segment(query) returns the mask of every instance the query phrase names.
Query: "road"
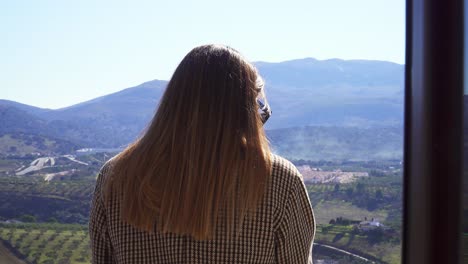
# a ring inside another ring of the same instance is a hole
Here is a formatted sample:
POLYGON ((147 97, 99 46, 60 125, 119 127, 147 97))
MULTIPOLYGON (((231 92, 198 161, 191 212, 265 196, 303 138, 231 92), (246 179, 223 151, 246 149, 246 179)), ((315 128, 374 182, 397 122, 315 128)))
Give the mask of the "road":
POLYGON ((18 258, 11 252, 5 247, 2 241, 0 241, 0 263, 11 264, 25 264, 27 263, 23 261, 18 258))
POLYGON ((336 251, 345 255, 351 256, 351 257, 355 258, 371 263, 376 263, 368 259, 350 252, 344 250, 331 246, 323 244, 318 243, 314 243, 314 245, 315 245, 327 248, 336 251))

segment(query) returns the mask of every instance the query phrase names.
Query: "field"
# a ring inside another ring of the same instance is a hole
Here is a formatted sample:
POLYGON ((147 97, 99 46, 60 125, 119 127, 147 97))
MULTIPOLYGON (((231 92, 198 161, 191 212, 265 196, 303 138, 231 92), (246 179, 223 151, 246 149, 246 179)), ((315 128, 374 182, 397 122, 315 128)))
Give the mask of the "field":
POLYGON ((332 219, 336 218, 341 217, 352 220, 364 220, 365 218, 370 219, 374 218, 381 221, 385 221, 388 216, 388 211, 384 210, 376 210, 371 212, 365 209, 360 208, 348 202, 344 202, 335 200, 333 201, 326 201, 320 202, 314 206, 314 211, 316 218, 318 224, 327 224, 332 219))
POLYGON ((21 256, 27 261, 31 263, 52 264, 83 263, 90 263, 90 255, 89 240, 86 226, 78 225, 52 224, 30 224, 0 224, 0 239, 4 241, 8 246, 13 247, 16 251, 17 255, 21 256))
MULTIPOLYGON (((401 174, 382 170, 379 164, 368 166, 351 164, 346 169, 366 171, 372 176, 361 178, 353 183, 343 184, 316 184, 306 185, 317 222, 316 243, 328 245, 359 255, 380 263, 401 263, 401 232, 402 210, 402 179, 401 174), (368 220, 378 222, 382 226, 378 228, 371 227, 365 231, 356 228, 368 220)), ((362 263, 351 259, 346 259, 341 263, 362 263)), ((336 164, 327 164, 330 170, 337 169, 336 164)), ((336 259, 341 259, 338 255, 336 259)))
POLYGON ((317 228, 317 236, 314 242, 333 246, 367 258, 373 261, 389 263, 401 263, 401 245, 399 237, 388 233, 379 231, 363 233, 364 232, 359 232, 351 225, 344 226, 336 225, 319 225, 317 228))
POLYGON ((402 201, 402 179, 398 176, 385 176, 383 177, 373 177, 363 178, 353 183, 347 184, 321 184, 307 185, 308 192, 317 220, 318 224, 327 224, 330 220, 338 217, 342 217, 351 220, 362 221, 366 218, 371 220, 372 218, 391 225, 398 228, 401 223, 402 201))
MULTIPOLYGON (((20 224, 0 224, 0 239, 20 257, 31 263, 46 264, 90 263, 90 257, 89 240, 86 225, 52 224, 22 223, 20 224)), ((316 242, 335 246, 363 256, 372 260, 383 261, 389 263, 399 263, 399 257, 401 248, 398 240, 386 242, 375 241, 368 235, 359 234, 352 226, 326 225, 318 225, 316 242), (366 253, 361 252, 363 248, 367 249, 366 253)))
POLYGON ((95 182, 94 177, 82 178, 78 180, 53 181, 47 182, 40 177, 16 176, 10 176, 8 177, 0 177, 0 219, 20 219, 25 216, 33 216, 35 221, 42 222, 57 221, 63 223, 70 223, 87 224, 90 204, 95 182))
POLYGON ((16 256, 5 246, 3 241, 0 241, 0 263, 17 264, 25 264, 27 263, 20 259, 16 256))
MULTIPOLYGON (((0 175, 0 221, 20 221, 16 224, 0 224, 0 239, 5 242, 9 250, 30 263, 89 263, 90 259, 89 243, 87 231, 90 203, 94 189, 96 170, 101 165, 98 161, 105 157, 79 157, 87 163, 95 162, 92 167, 76 167, 82 170, 79 175, 68 177, 61 177, 46 182, 39 172, 22 176, 0 175)), ((385 164, 379 163, 336 163, 330 162, 306 165, 325 168, 329 170, 340 169, 344 171, 360 171, 368 173, 370 177, 363 177, 353 183, 316 183, 306 185, 317 222, 316 243, 331 246, 382 263, 400 263, 401 209, 401 189, 402 179, 394 160, 385 164), (376 229, 364 230, 358 228, 362 222, 368 220, 374 220, 382 226, 376 229)), ((345 263, 360 263, 359 261, 342 255, 328 252, 323 255, 317 250, 317 257, 324 258, 339 259, 345 263)), ((67 162, 63 166, 71 166, 67 162)))

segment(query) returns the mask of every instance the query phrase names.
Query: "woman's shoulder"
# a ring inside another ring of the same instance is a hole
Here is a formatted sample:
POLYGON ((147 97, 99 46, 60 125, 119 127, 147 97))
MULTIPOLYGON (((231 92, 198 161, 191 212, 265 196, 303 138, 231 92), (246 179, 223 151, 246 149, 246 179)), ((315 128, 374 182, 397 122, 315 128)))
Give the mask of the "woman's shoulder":
POLYGON ((285 158, 275 154, 272 154, 272 180, 278 184, 284 187, 289 188, 292 184, 296 184, 299 182, 303 182, 303 177, 297 168, 292 162, 285 158))
POLYGON ((272 182, 271 187, 271 196, 269 196, 276 209, 275 216, 276 214, 276 221, 281 218, 287 208, 294 204, 300 201, 309 200, 302 174, 299 171, 293 163, 287 159, 278 155, 272 155, 272 164, 273 166, 271 178, 272 182))
POLYGON ((115 162, 117 155, 116 155, 107 160, 101 167, 98 173, 96 180, 96 185, 100 186, 103 185, 103 182, 107 181, 112 173, 112 172, 115 162))
POLYGON ((103 176, 107 175, 107 174, 111 173, 112 169, 116 162, 118 155, 118 154, 109 159, 102 165, 100 170, 99 173, 100 174, 103 176))

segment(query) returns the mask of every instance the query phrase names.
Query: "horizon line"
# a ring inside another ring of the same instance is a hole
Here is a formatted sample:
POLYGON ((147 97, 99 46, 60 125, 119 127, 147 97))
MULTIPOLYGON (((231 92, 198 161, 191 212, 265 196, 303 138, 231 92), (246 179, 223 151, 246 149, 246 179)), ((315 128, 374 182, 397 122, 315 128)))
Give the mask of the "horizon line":
MULTIPOLYGON (((147 83, 158 81, 164 82, 168 82, 170 80, 160 79, 156 78, 148 81, 140 82, 138 84, 128 87, 122 88, 114 92, 101 95, 82 101, 67 106, 55 108, 42 107, 10 99, 0 98, 0 101, 7 101, 27 106, 32 107, 38 108, 44 110, 58 110, 67 108, 84 103, 103 97, 129 89, 137 87, 147 83)), ((322 62, 328 61, 332 61, 357 62, 361 61, 376 62, 383 62, 395 64, 400 66, 404 66, 406 65, 392 61, 373 59, 346 59, 336 58, 318 59, 314 57, 305 57, 303 58, 292 59, 280 61, 254 61, 252 62, 254 65, 258 63, 271 64, 278 64, 292 62, 297 61, 312 60, 322 62)))

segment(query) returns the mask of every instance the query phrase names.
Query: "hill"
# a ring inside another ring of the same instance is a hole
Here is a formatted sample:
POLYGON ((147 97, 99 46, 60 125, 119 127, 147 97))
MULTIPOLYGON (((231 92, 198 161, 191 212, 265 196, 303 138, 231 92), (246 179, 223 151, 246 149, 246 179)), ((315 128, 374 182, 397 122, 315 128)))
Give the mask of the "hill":
POLYGON ((19 133, 10 133, 8 134, 0 134, 0 157, 4 155, 19 156, 23 156, 34 153, 38 155, 46 155, 63 154, 72 153, 79 149, 79 145, 63 140, 55 138, 48 136, 44 136, 35 134, 19 133))
POLYGON ((50 125, 50 123, 32 114, 34 111, 36 114, 40 111, 35 112, 34 108, 23 107, 26 105, 4 104, 0 105, 0 121, 2 124, 0 127, 0 156, 5 154, 12 155, 24 155, 32 153, 50 154, 55 153, 63 154, 72 152, 78 149, 79 145, 60 138, 60 133, 50 125))
POLYGON ((47 122, 23 110, 17 106, 13 104, 6 104, 4 100, 0 104, 0 121, 2 125, 0 127, 0 134, 9 133, 22 133, 45 134, 51 134, 52 132, 47 125, 47 122))
MULTIPOLYGON (((403 112, 403 66, 395 63, 376 61, 350 60, 319 60, 309 58, 276 63, 256 62, 257 66, 266 83, 266 91, 274 114, 266 125, 266 130, 272 130, 303 126, 339 126, 369 128, 384 126, 397 126, 402 124, 403 112)), ((150 120, 167 85, 166 81, 155 80, 111 94, 64 108, 53 110, 34 107, 7 100, 0 100, 0 107, 9 111, 21 113, 22 117, 14 119, 1 114, 0 122, 9 122, 2 128, 4 133, 25 132, 50 136, 86 147, 117 147, 128 144, 138 136, 150 120)))
POLYGON ((401 125, 403 120, 404 74, 404 66, 390 62, 359 60, 343 60, 335 59, 322 61, 310 58, 305 59, 288 61, 280 63, 270 63, 260 62, 256 64, 260 73, 266 80, 266 91, 273 111, 273 115, 266 128, 273 129, 300 126, 331 126, 356 126, 363 127, 389 125, 401 125))

